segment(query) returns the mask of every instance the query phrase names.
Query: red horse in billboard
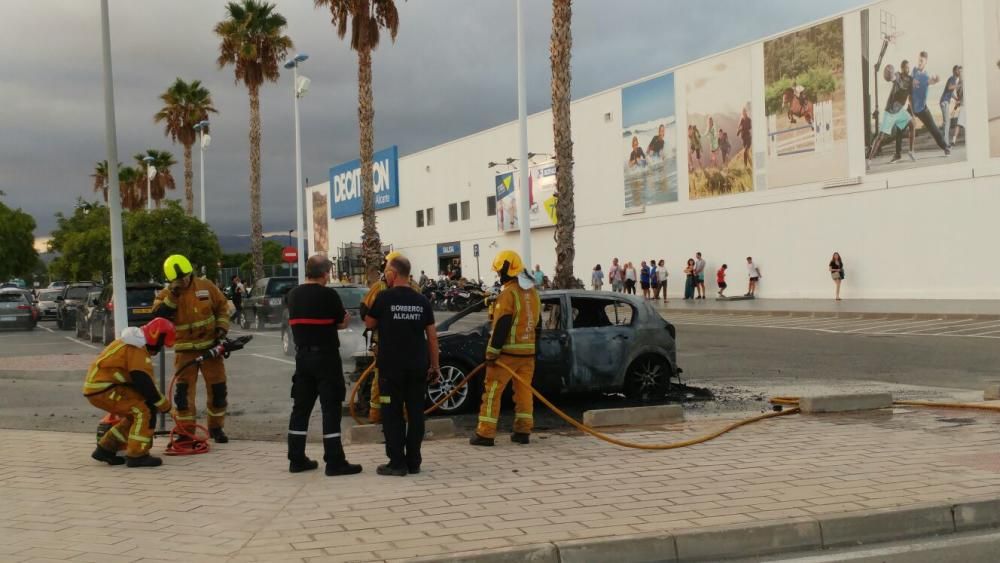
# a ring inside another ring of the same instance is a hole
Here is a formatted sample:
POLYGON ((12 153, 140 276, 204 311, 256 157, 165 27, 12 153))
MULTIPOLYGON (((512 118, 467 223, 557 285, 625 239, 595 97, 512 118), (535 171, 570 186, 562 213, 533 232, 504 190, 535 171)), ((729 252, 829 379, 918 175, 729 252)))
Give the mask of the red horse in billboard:
POLYGON ((803 95, 796 95, 795 89, 788 87, 783 92, 783 99, 782 106, 786 109, 790 123, 796 123, 796 117, 801 117, 805 119, 807 124, 811 125, 814 119, 813 102, 809 100, 803 95))

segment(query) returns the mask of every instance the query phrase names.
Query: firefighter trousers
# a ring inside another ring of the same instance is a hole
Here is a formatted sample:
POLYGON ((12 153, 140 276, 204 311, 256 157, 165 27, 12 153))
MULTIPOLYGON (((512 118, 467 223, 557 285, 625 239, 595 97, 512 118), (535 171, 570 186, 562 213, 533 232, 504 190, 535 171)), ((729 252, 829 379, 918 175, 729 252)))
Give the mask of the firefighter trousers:
POLYGON ((322 412, 322 425, 325 463, 337 465, 347 463, 342 444, 341 431, 342 404, 346 394, 341 362, 338 350, 334 349, 326 351, 309 351, 299 350, 296 355, 296 367, 292 381, 291 396, 293 403, 288 430, 288 460, 297 462, 304 461, 306 457, 305 450, 309 420, 318 397, 322 412))
POLYGON ((382 421, 380 384, 379 386, 380 370, 376 367, 371 377, 369 408, 368 416, 370 424, 378 424, 382 421))
POLYGON ((117 385, 105 391, 87 397, 91 404, 98 408, 121 417, 120 421, 108 430, 98 441, 98 445, 105 450, 114 451, 125 449, 128 457, 141 457, 147 455, 151 446, 156 423, 155 410, 150 407, 139 392, 129 386, 117 385))
MULTIPOLYGON (((483 394, 476 433, 483 438, 496 438, 502 395, 512 377, 508 371, 499 365, 488 364, 486 371, 483 394)), ((514 432, 529 434, 533 427, 533 398, 530 388, 515 379, 512 383, 515 406, 515 415, 513 427, 514 432)), ((534 369, 534 356, 519 356, 502 354, 498 360, 516 373, 529 384, 532 380, 534 369)))
MULTIPOLYGON (((205 384, 207 398, 206 403, 207 427, 211 429, 223 428, 227 405, 227 390, 225 366, 222 358, 214 358, 202 362, 200 368, 205 384)), ((197 419, 196 398, 196 386, 199 369, 197 363, 184 370, 177 378, 173 400, 177 413, 177 422, 192 433, 197 419)), ((182 351, 175 354, 175 369, 200 356, 204 351, 182 351)))
POLYGON ((419 468, 422 462, 421 446, 425 430, 424 408, 426 389, 427 368, 415 369, 397 369, 382 370, 380 374, 380 387, 381 391, 383 431, 386 442, 386 450, 390 466, 394 468, 419 468))

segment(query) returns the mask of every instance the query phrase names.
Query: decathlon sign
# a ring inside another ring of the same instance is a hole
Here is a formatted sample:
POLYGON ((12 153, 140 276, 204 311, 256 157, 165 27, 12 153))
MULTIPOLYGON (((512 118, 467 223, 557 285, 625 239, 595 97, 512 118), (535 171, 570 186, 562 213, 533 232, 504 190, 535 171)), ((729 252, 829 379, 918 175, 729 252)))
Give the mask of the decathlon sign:
MULTIPOLYGON (((360 159, 345 163, 330 168, 331 216, 335 219, 362 214, 362 185, 360 159)), ((399 206, 398 161, 397 145, 374 153, 372 170, 373 176, 373 187, 376 211, 399 206)))

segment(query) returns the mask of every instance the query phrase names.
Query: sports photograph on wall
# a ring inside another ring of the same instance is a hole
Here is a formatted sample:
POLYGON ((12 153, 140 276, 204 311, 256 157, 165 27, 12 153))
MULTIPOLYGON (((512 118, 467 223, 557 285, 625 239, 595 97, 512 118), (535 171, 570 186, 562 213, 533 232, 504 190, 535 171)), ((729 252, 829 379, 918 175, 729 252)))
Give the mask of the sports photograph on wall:
POLYGON ((323 192, 315 189, 312 193, 313 236, 313 246, 312 251, 316 253, 322 252, 328 254, 328 232, 329 212, 327 195, 323 192))
POLYGON ((751 91, 751 58, 749 49, 744 48, 711 58, 682 69, 683 74, 680 78, 685 87, 687 112, 687 140, 689 183, 689 199, 697 199, 753 191, 754 187, 753 170, 751 91))
POLYGON ((622 89, 622 146, 624 177, 624 204, 626 209, 634 209, 657 204, 677 201, 676 124, 674 94, 674 76, 671 72, 622 89))
POLYGON ((844 82, 843 22, 840 18, 764 42, 765 107, 767 118, 767 187, 780 187, 841 178, 848 176, 848 147, 846 129, 846 102, 844 82))
POLYGON ((866 170, 870 173, 881 173, 963 161, 966 157, 962 74, 963 40, 961 2, 944 5, 934 0, 889 0, 861 11, 861 28, 866 170))

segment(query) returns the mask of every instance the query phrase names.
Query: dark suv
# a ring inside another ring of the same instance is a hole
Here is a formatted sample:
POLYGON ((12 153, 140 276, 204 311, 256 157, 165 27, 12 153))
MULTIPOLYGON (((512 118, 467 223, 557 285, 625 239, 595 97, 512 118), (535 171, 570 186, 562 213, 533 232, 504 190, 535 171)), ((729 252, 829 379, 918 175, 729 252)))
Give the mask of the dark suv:
POLYGON ((80 282, 67 285, 56 299, 57 304, 56 319, 58 328, 65 330, 69 330, 75 328, 77 308, 80 303, 85 301, 90 290, 95 287, 99 288, 101 284, 94 282, 80 282))
POLYGON ((244 329, 264 330, 267 324, 276 324, 281 322, 284 309, 284 295, 298 284, 297 277, 271 277, 258 279, 254 284, 249 296, 243 300, 243 313, 241 325, 244 329))
MULTIPOLYGON (((129 326, 141 326, 153 319, 153 303, 162 286, 154 283, 126 283, 126 292, 127 320, 129 326)), ((109 344, 116 338, 114 326, 113 289, 110 285, 105 287, 97 299, 89 319, 88 333, 91 341, 109 344)))

